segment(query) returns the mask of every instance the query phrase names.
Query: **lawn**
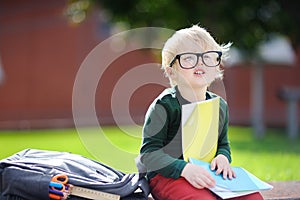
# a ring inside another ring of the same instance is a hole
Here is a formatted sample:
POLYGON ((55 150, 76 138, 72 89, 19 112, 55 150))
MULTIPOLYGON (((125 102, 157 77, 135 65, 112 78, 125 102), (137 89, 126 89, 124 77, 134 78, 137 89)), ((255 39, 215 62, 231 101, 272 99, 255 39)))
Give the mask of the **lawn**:
MULTIPOLYGON (((102 131, 97 128, 86 128, 78 130, 74 129, 35 130, 0 131, 0 160, 26 148, 30 148, 71 152, 85 156, 105 163, 124 172, 132 172, 136 171, 134 159, 137 155, 141 141, 141 127, 136 127, 104 127, 102 131)), ((283 129, 268 129, 265 138, 258 140, 253 137, 252 129, 247 127, 238 127, 232 126, 229 130, 229 135, 231 143, 233 161, 232 165, 243 167, 263 180, 267 181, 300 180, 300 171, 299 167, 300 155, 300 140, 289 141, 286 134, 283 129)))

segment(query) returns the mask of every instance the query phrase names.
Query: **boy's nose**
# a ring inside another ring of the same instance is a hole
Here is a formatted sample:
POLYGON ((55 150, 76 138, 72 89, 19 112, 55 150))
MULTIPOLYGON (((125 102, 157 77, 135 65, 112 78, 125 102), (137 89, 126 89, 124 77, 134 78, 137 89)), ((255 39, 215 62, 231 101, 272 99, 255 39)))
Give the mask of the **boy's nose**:
POLYGON ((198 62, 196 66, 196 67, 200 66, 198 67, 203 67, 204 65, 203 61, 201 61, 203 60, 199 58, 198 62))

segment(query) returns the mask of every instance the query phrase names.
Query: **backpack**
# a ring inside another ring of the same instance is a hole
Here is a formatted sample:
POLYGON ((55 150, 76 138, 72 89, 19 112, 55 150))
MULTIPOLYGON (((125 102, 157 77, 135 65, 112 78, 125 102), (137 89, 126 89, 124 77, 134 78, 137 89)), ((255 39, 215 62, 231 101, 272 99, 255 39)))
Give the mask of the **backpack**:
MULTIPOLYGON (((49 184, 53 176, 60 174, 64 174, 68 176, 68 184, 91 189, 103 192, 120 195, 121 200, 144 200, 148 197, 150 189, 147 181, 144 176, 137 174, 126 174, 101 163, 72 153, 51 151, 31 149, 26 149, 0 161, 0 200, 49 200, 49 184)), ((73 200, 81 200, 85 198, 70 195, 68 199, 73 200)))

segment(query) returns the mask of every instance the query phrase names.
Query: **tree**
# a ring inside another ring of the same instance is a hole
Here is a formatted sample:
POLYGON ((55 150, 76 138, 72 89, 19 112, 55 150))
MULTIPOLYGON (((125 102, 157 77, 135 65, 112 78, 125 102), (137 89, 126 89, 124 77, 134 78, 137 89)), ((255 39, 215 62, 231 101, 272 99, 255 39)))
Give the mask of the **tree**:
POLYGON ((248 52, 249 56, 260 41, 268 39, 270 33, 278 33, 286 35, 291 39, 294 45, 300 44, 300 30, 299 32, 300 16, 297 11, 300 6, 300 1, 294 0, 287 1, 281 0, 253 0, 249 1, 229 0, 224 1, 220 0, 212 0, 208 1, 202 0, 132 0, 70 0, 69 5, 77 4, 77 8, 70 12, 69 15, 76 15, 79 11, 88 12, 89 8, 95 6, 99 6, 110 13, 110 18, 112 22, 122 22, 127 24, 128 28, 144 27, 151 26, 163 27, 177 30, 178 29, 199 23, 208 29, 217 39, 222 38, 222 41, 231 41, 237 47, 248 52))

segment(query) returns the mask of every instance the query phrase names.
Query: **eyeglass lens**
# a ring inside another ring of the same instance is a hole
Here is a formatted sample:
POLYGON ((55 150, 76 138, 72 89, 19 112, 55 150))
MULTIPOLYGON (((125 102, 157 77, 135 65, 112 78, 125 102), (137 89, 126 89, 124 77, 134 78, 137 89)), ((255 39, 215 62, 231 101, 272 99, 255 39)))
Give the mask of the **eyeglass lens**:
POLYGON ((207 53, 199 54, 188 53, 180 55, 180 65, 184 68, 192 68, 194 67, 198 64, 199 60, 200 55, 203 63, 203 64, 209 67, 213 67, 218 65, 220 64, 220 60, 219 55, 217 52, 205 52, 207 53))

